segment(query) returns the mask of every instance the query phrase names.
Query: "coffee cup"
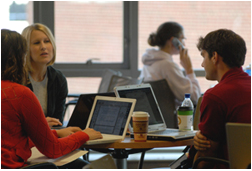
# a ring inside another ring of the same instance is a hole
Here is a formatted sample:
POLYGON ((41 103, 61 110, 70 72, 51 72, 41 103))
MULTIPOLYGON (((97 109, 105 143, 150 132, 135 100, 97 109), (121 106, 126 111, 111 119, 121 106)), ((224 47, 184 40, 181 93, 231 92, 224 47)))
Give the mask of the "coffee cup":
POLYGON ((132 118, 133 124, 134 140, 136 142, 145 142, 147 139, 148 128, 149 118, 149 114, 147 112, 139 111, 135 111, 137 112, 133 112, 132 118))
POLYGON ((192 130, 193 122, 193 111, 192 107, 179 107, 177 111, 178 120, 178 124, 179 130, 192 130))

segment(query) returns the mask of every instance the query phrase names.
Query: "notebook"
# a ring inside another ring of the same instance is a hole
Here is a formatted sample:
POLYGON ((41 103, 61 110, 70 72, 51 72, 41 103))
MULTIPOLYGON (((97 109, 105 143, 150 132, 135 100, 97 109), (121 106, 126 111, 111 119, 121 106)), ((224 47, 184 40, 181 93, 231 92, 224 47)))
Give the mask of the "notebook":
POLYGON ((227 137, 228 155, 231 169, 246 169, 251 162, 251 124, 239 123, 227 123, 226 126, 227 137))
MULTIPOLYGON (((168 128, 167 127, 162 114, 151 86, 150 84, 141 84, 139 85, 135 85, 119 86, 114 88, 114 91, 117 97, 128 98, 133 98, 137 100, 135 108, 134 112, 135 111, 143 111, 148 112, 150 116, 149 118, 149 122, 147 139, 152 140, 172 140, 189 138, 194 137, 194 136, 197 131, 179 131, 178 129, 168 128)), ((130 123, 129 128, 131 133, 133 133, 133 131, 132 126, 131 128, 132 123, 130 123)))
POLYGON ((87 128, 92 128, 97 131, 101 132, 103 137, 102 139, 90 140, 85 143, 86 144, 91 145, 96 144, 111 143, 120 140, 124 140, 126 134, 130 119, 134 109, 136 101, 136 99, 124 98, 114 97, 100 96, 96 96, 90 113, 86 127, 87 128))
POLYGON ((87 122, 93 105, 94 100, 97 95, 102 96, 106 96, 115 97, 115 93, 113 92, 109 92, 111 93, 101 93, 85 94, 81 94, 79 98, 71 116, 67 125, 67 127, 72 126, 76 126, 82 128, 80 129, 85 129, 86 127, 87 122))

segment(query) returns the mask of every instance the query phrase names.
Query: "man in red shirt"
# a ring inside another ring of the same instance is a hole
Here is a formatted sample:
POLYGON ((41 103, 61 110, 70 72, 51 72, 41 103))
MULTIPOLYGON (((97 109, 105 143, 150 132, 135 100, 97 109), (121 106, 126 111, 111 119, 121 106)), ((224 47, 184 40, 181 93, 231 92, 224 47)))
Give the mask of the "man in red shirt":
MULTIPOLYGON (((205 70, 207 80, 216 80, 219 82, 215 87, 211 88, 204 93, 200 110, 201 113, 199 127, 199 131, 194 138, 194 146, 197 152, 194 158, 194 162, 199 157, 204 157, 204 156, 221 158, 228 160, 225 124, 228 122, 247 123, 251 123, 251 78, 248 74, 244 72, 241 66, 244 64, 246 49, 245 41, 237 34, 230 30, 225 29, 221 29, 208 33, 205 38, 200 38, 197 46, 200 51, 203 58, 202 66, 205 70)), ((198 166, 200 168, 222 168, 222 166, 207 162, 201 162, 198 166)))

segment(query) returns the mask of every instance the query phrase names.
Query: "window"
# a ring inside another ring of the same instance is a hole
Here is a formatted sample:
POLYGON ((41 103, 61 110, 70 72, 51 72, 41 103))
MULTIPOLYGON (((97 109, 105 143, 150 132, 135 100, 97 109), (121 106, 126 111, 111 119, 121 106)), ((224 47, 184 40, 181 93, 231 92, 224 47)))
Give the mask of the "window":
POLYGON ((69 91, 69 93, 96 93, 98 89, 104 69, 109 68, 120 72, 128 76, 137 77, 139 73, 136 72, 137 68, 135 63, 137 54, 137 42, 133 43, 129 43, 133 36, 136 40, 137 24, 137 20, 132 22, 131 19, 137 11, 137 3, 135 2, 131 3, 119 1, 55 1, 54 6, 55 23, 54 30, 57 47, 57 54, 55 67, 61 70, 67 76, 69 91), (135 12, 129 12, 131 8, 135 12))
POLYGON ((17 32, 21 33, 24 28, 30 24, 33 23, 33 3, 30 1, 5 1, 1 2, 0 11, 1 9, 1 29, 3 28, 17 31, 17 32))
MULTIPOLYGON (((96 91, 100 85, 94 87, 93 85, 98 83, 105 69, 108 68, 122 72, 126 76, 138 77, 139 71, 142 67, 141 57, 145 50, 150 47, 147 43, 147 39, 150 33, 155 31, 160 24, 166 21, 176 21, 180 23, 184 26, 186 39, 185 43, 190 55, 199 80, 202 92, 203 92, 218 82, 208 81, 204 78, 204 71, 201 66, 202 58, 196 47, 197 40, 200 36, 204 36, 209 32, 221 28, 226 28, 231 29, 242 36, 245 40, 247 45, 247 54, 244 68, 251 63, 251 1, 37 1, 3 1, 1 4, 2 24, 2 28, 6 28, 20 32, 28 25, 34 22, 40 22, 46 25, 52 30, 55 35, 57 46, 57 58, 54 66, 65 74, 68 80, 70 94, 82 89, 77 86, 84 86, 78 82, 86 84, 86 80, 90 80, 86 86, 92 86, 84 89, 92 92, 96 91), (11 14, 21 14, 19 17, 10 17, 11 14), (17 10, 12 9, 13 6, 21 8, 17 10), (24 15, 24 8, 23 3, 25 6, 26 15, 24 15)), ((179 56, 174 56, 175 62, 179 63, 179 56)))
MULTIPOLYGON (((140 58, 147 48, 153 48, 146 43, 150 33, 155 32, 160 24, 167 21, 175 21, 183 25, 186 39, 185 43, 190 55, 194 69, 199 69, 204 70, 201 66, 202 58, 196 46, 199 37, 202 36, 204 37, 208 32, 222 28, 231 29, 244 38, 247 48, 246 60, 244 66, 245 67, 251 63, 251 1, 139 1, 139 36, 138 67, 140 70, 143 66, 140 58)), ((207 81, 204 77, 200 77, 199 80, 202 92, 205 92, 209 88, 217 83, 216 81, 207 81)), ((179 64, 179 56, 174 56, 173 58, 176 63, 179 64)))
POLYGON ((123 57, 123 3, 120 1, 110 1, 112 2, 104 1, 55 1, 55 35, 57 46, 57 57, 56 62, 81 63, 85 63, 91 59, 96 63, 123 63, 123 57))

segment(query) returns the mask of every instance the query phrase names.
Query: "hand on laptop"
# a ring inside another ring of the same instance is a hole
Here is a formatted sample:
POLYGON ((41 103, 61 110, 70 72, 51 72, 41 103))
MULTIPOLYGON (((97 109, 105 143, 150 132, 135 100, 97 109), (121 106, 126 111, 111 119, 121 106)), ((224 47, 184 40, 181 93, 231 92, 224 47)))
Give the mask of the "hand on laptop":
POLYGON ((94 131, 96 130, 89 128, 87 128, 82 131, 84 132, 89 136, 89 140, 99 139, 103 138, 100 132, 98 131, 94 131))
POLYGON ((197 151, 202 151, 206 150, 211 147, 210 145, 210 141, 206 138, 208 137, 206 137, 199 132, 201 131, 198 131, 194 137, 194 145, 195 149, 199 150, 197 151))
POLYGON ((54 126, 62 126, 62 124, 59 120, 59 119, 48 117, 46 117, 46 119, 50 127, 50 128, 54 126))
POLYGON ((56 130, 58 137, 63 138, 61 137, 65 137, 74 133, 78 131, 82 131, 81 128, 77 127, 66 127, 68 128, 64 128, 62 129, 56 130))

